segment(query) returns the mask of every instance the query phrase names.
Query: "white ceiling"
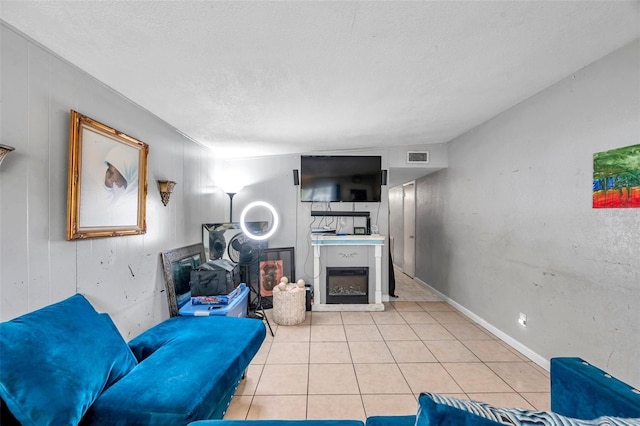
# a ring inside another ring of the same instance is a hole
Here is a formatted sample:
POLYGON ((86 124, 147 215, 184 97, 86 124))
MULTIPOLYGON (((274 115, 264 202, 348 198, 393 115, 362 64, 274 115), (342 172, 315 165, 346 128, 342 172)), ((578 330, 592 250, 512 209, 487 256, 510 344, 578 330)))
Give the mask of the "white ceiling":
POLYGON ((0 1, 1 19, 162 119, 196 141, 214 148, 222 158, 372 148, 446 142, 640 36, 640 1, 148 1, 0 1))

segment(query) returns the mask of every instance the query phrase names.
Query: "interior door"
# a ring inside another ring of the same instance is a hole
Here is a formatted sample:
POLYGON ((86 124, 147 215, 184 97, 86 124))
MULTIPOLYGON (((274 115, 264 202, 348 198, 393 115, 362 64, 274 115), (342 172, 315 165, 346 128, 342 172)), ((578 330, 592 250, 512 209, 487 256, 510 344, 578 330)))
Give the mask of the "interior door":
POLYGON ((404 243, 403 272, 413 278, 415 275, 415 183, 411 182, 403 185, 403 236, 404 243))

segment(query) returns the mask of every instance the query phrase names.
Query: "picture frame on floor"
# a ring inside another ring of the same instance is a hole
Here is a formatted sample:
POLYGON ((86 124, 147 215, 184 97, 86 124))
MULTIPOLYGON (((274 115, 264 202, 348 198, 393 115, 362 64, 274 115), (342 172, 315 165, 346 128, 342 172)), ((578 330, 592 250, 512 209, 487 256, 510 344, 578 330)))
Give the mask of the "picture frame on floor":
POLYGON ((283 276, 283 262, 282 258, 277 260, 261 260, 259 264, 259 272, 260 276, 259 283, 261 295, 268 297, 273 295, 273 288, 280 283, 283 276))
POLYGON ((171 250, 166 250, 161 253, 169 311, 170 317, 179 316, 179 309, 191 300, 190 279, 191 271, 206 262, 203 244, 199 243, 171 250))
POLYGON ((272 291, 274 286, 279 284, 283 277, 287 277, 290 282, 295 282, 295 251, 294 247, 288 247, 284 248, 265 248, 262 253, 259 266, 260 276, 260 294, 267 297, 272 296, 272 291))

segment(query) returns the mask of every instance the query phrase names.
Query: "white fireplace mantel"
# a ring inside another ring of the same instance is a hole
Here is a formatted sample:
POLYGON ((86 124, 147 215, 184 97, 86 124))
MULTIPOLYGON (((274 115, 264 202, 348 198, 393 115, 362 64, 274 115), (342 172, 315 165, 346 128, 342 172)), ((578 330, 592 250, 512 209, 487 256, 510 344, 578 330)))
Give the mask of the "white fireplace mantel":
POLYGON ((311 244, 314 250, 314 303, 312 307, 312 311, 384 311, 384 306, 382 302, 382 248, 384 244, 385 237, 381 235, 349 235, 345 236, 327 235, 311 235, 311 244), (331 304, 321 303, 320 296, 321 292, 320 283, 321 270, 320 269, 323 246, 374 246, 375 266, 375 274, 374 303, 362 304, 331 304))

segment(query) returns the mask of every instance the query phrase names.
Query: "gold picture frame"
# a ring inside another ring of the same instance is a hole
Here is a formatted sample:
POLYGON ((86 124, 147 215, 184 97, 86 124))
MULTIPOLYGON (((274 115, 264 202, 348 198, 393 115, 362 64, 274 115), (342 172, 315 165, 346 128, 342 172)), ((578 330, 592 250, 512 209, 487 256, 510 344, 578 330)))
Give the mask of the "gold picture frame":
POLYGON ((147 161, 149 146, 140 141, 75 111, 70 110, 70 131, 67 206, 67 240, 145 234, 146 229, 147 161))

